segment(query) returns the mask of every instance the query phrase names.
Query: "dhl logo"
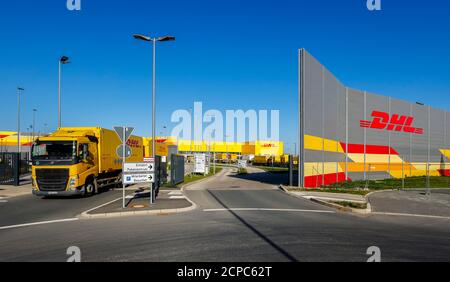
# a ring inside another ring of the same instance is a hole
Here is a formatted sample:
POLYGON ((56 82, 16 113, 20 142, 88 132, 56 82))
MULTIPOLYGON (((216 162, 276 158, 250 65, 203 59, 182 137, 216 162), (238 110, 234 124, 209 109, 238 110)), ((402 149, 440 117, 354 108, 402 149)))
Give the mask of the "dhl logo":
POLYGON ((127 145, 131 147, 139 148, 140 146, 139 141, 134 139, 130 139, 127 141, 127 145))
POLYGON ((372 121, 361 120, 359 125, 363 128, 367 128, 384 130, 408 133, 421 135, 425 132, 423 128, 419 128, 411 127, 414 121, 414 117, 401 115, 397 114, 393 114, 391 117, 389 113, 378 111, 373 111, 372 115, 373 119, 372 121))
POLYGON ((265 148, 274 148, 277 146, 274 144, 263 144, 262 147, 265 148))

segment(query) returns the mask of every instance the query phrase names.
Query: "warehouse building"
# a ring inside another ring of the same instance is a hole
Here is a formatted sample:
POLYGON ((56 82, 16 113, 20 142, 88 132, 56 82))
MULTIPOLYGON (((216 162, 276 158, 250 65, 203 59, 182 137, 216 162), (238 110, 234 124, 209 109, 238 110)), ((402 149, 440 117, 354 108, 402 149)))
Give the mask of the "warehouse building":
MULTIPOLYGON (((215 154, 217 159, 229 159, 234 160, 240 157, 248 157, 252 158, 256 156, 279 157, 283 155, 284 151, 284 143, 279 141, 264 141, 242 142, 195 141, 178 139, 174 137, 156 137, 156 155, 168 156, 174 153, 184 154, 199 153, 208 153, 215 154)), ((153 138, 144 138, 144 143, 151 144, 153 138)), ((151 152, 146 152, 147 154, 151 155, 151 152)), ((147 148, 151 149, 150 144, 147 148)))
POLYGON ((446 111, 429 107, 418 103, 412 103, 349 88, 344 85, 328 70, 304 49, 299 51, 299 141, 301 145, 299 183, 301 187, 318 187, 345 181, 358 180, 398 178, 414 176, 450 176, 450 166, 447 165, 450 159, 450 114, 446 111))

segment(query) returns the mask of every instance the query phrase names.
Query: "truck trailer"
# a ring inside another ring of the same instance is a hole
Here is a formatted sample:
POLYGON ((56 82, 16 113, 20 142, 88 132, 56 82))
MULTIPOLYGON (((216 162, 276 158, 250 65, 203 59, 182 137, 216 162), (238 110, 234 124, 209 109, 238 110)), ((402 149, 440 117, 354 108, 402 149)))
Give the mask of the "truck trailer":
MULTIPOLYGON (((115 132, 107 129, 95 127, 84 127, 82 128, 61 128, 49 136, 41 137, 36 140, 32 148, 32 172, 33 194, 37 196, 89 196, 97 193, 100 188, 118 186, 122 181, 122 159, 116 155, 116 150, 122 143, 115 132)), ((128 157, 127 162, 142 162, 144 157, 143 141, 141 137, 131 136, 127 143, 132 148, 132 156, 128 157)))

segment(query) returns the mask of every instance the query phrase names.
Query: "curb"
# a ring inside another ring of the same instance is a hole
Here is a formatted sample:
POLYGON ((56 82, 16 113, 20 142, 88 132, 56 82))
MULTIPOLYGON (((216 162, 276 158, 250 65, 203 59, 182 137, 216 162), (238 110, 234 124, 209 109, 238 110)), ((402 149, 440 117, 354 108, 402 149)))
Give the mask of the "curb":
POLYGON ((189 207, 177 209, 163 209, 157 210, 137 211, 117 212, 109 213, 93 214, 89 214, 89 212, 93 211, 109 204, 113 203, 122 199, 121 198, 111 201, 82 213, 76 218, 83 219, 111 218, 132 216, 153 215, 169 215, 174 214, 183 213, 195 210, 199 207, 196 204, 186 196, 185 191, 189 186, 200 183, 207 180, 211 179, 211 177, 217 176, 225 170, 223 170, 218 174, 195 181, 182 186, 180 189, 185 199, 192 205, 189 207))
POLYGON ((177 209, 165 209, 155 210, 141 211, 117 212, 113 213, 95 214, 89 214, 86 212, 83 213, 77 218, 84 219, 109 218, 113 218, 131 216, 154 215, 166 215, 182 213, 187 212, 193 210, 197 208, 196 206, 191 205, 190 207, 177 209))
MULTIPOLYGON (((312 197, 305 197, 294 194, 290 192, 282 185, 281 186, 280 184, 279 189, 288 194, 297 198, 305 199, 321 205, 336 209, 339 211, 344 212, 348 212, 363 215, 368 215, 372 213, 372 209, 371 205, 367 196, 371 194, 371 193, 365 196, 367 207, 366 209, 356 209, 348 207, 341 206, 341 205, 329 202, 312 197)), ((353 202, 355 201, 347 200, 341 200, 344 202, 353 202)), ((376 191, 376 192, 380 192, 381 191, 376 191)))

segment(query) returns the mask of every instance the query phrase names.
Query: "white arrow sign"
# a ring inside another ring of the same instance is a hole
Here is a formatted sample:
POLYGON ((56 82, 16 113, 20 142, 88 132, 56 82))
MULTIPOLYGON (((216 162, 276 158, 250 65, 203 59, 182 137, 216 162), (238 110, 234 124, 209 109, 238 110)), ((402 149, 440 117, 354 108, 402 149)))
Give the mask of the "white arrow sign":
POLYGON ((124 171, 126 174, 139 173, 150 173, 154 172, 154 164, 152 163, 125 163, 124 166, 124 171))
POLYGON ((155 180, 154 174, 130 174, 124 176, 124 183, 127 184, 148 183, 154 183, 154 178, 155 180))

